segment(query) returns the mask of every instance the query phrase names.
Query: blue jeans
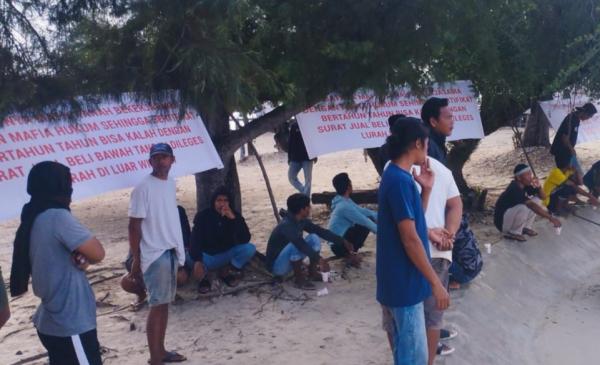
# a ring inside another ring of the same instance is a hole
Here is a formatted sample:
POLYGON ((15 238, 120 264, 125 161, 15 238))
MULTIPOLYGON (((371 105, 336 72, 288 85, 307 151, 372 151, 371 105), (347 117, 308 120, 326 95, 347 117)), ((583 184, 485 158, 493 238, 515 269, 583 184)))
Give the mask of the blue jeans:
POLYGON ((291 161, 289 162, 288 177, 289 181, 293 187, 301 193, 305 195, 310 197, 311 189, 312 174, 313 160, 299 162, 291 161), (298 174, 300 170, 304 170, 304 186, 298 179, 298 174))
POLYGON ((471 281, 475 278, 476 275, 474 276, 465 271, 464 268, 455 262, 452 262, 452 263, 449 270, 450 275, 450 279, 457 282, 461 284, 465 284, 471 281))
MULTIPOLYGON (((307 256, 297 249, 296 246, 291 243, 288 243, 279 254, 274 263, 272 273, 276 276, 282 276, 286 275, 293 270, 291 263, 303 260, 307 256)), ((319 237, 315 234, 310 234, 304 238, 307 243, 311 246, 313 250, 320 252, 321 246, 321 241, 319 237)))
POLYGON ((256 248, 254 244, 250 243, 239 244, 222 253, 215 255, 209 255, 203 252, 203 262, 207 269, 208 270, 215 270, 230 264, 236 268, 240 269, 249 262, 256 252, 256 248))
POLYGON ((428 353, 423 302, 407 307, 388 307, 391 313, 394 321, 394 335, 393 333, 394 347, 393 352, 395 365, 426 365, 428 362, 428 353))

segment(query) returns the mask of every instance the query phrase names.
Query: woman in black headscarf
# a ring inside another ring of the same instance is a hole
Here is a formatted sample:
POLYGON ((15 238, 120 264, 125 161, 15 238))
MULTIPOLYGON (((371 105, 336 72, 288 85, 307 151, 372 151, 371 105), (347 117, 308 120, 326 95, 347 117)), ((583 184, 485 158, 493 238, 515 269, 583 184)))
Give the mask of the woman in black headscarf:
POLYGON ((85 364, 102 364, 96 330, 96 314, 95 297, 84 271, 87 266, 101 261, 105 255, 101 243, 71 214, 69 207, 73 190, 71 176, 69 168, 57 162, 46 161, 34 165, 28 176, 27 191, 31 199, 22 209, 21 222, 15 238, 10 283, 11 296, 17 296, 27 292, 29 279, 31 276, 34 294, 42 300, 33 317, 33 321, 41 341, 48 352, 50 364, 72 365, 85 364))

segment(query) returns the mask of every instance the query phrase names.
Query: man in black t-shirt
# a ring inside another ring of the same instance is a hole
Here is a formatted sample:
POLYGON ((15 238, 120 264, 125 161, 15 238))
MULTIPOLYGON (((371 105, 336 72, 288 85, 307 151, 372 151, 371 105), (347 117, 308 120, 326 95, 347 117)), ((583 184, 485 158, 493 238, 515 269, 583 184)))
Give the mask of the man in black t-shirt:
POLYGON ((526 164, 518 164, 514 170, 514 179, 500 196, 496 204, 494 215, 494 224, 507 238, 520 241, 526 241, 525 235, 534 236, 538 234, 532 228, 535 216, 538 215, 547 219, 556 227, 560 227, 561 223, 558 219, 554 217, 540 204, 540 200, 545 199, 545 195, 539 184, 538 179, 533 177, 531 170, 526 164))
POLYGON ((561 124, 555 136, 550 150, 551 154, 555 156, 555 159, 561 158, 558 156, 567 156, 571 159, 571 164, 576 170, 576 181, 578 185, 582 184, 583 173, 580 165, 577 159, 575 148, 577 141, 580 122, 588 119, 595 115, 597 111, 595 107, 592 103, 587 103, 580 107, 576 107, 574 111, 567 115, 561 124))

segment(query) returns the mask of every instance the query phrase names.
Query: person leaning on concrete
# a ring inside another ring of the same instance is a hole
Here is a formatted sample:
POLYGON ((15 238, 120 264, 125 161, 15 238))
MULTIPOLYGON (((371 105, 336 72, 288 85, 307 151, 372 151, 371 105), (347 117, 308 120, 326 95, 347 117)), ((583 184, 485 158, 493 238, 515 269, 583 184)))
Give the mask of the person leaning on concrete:
MULTIPOLYGON (((230 207, 231 198, 228 190, 224 187, 220 187, 213 193, 210 206, 196 215, 192 232, 191 249, 191 256, 196 261, 202 261, 208 271, 218 271, 219 276, 227 286, 233 287, 238 285, 243 276, 243 269, 256 253, 256 246, 250 242, 251 236, 249 229, 243 216, 230 207)), ((199 283, 198 291, 204 294, 209 292, 211 288, 211 283, 207 277, 199 283)))
POLYGON ((148 294, 149 311, 146 328, 151 365, 161 365, 165 362, 178 362, 187 360, 183 355, 165 349, 165 335, 167 327, 169 305, 176 296, 178 267, 185 265, 185 253, 176 200, 176 182, 168 176, 175 159, 171 146, 165 143, 157 143, 151 147, 149 160, 153 172, 144 178, 132 191, 129 209, 129 238, 130 248, 133 258, 131 272, 132 276, 138 278, 145 284, 148 294))
POLYGON ((95 295, 85 273, 86 268, 91 264, 97 264, 104 258, 105 252, 100 242, 70 213, 70 207, 72 192, 72 176, 69 168, 59 163, 51 161, 46 161, 35 164, 28 175, 27 190, 32 199, 23 208, 21 215, 21 222, 15 238, 10 284, 11 293, 13 297, 21 295, 27 291, 30 275, 34 294, 42 300, 32 319, 39 338, 48 352, 50 365, 102 364, 97 332, 95 295))
POLYGON ((580 165, 578 161, 575 146, 577 142, 580 122, 587 120, 594 116, 598 112, 592 103, 587 103, 580 107, 576 107, 573 112, 572 112, 565 117, 555 135, 550 151, 552 155, 554 155, 556 160, 560 157, 565 157, 569 159, 571 165, 574 169, 574 180, 578 185, 582 185, 583 181, 582 180, 583 173, 580 165))
POLYGON ((576 174, 576 169, 572 164, 572 157, 565 154, 559 154, 556 158, 557 166, 551 170, 543 186, 543 190, 546 197, 543 201, 543 203, 553 215, 561 215, 568 214, 572 209, 568 202, 584 204, 577 196, 580 195, 587 197, 589 203, 595 206, 599 205, 598 199, 578 185, 576 174))
POLYGON ((363 247, 365 241, 370 232, 377 234, 377 212, 357 205, 350 197, 353 191, 352 183, 347 173, 340 173, 333 178, 332 183, 337 194, 332 200, 331 207, 332 211, 329 223, 329 230, 338 235, 344 237, 346 241, 352 244, 352 248, 339 245, 335 243, 330 243, 330 247, 332 251, 336 256, 345 258, 348 264, 353 266, 357 266, 361 263, 359 257, 354 253, 363 247))
POLYGON ((583 178, 583 183, 588 189, 591 194, 597 199, 600 195, 600 161, 596 161, 592 166, 586 173, 583 178))
POLYGON ((538 179, 533 176, 531 169, 527 164, 518 164, 514 169, 514 179, 500 196, 496 204, 494 214, 494 223, 498 230, 502 232, 506 238, 519 241, 527 241, 524 235, 535 236, 538 234, 532 229, 534 221, 536 215, 547 219, 556 227, 560 227, 561 223, 558 219, 554 217, 541 205, 541 201, 547 197, 541 188, 538 179))

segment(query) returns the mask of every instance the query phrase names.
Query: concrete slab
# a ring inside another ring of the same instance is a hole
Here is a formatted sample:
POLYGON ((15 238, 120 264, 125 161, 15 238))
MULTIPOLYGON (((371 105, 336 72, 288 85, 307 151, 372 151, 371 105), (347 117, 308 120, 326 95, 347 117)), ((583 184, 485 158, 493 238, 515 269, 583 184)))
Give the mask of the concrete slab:
MULTIPOLYGON (((600 327, 600 227, 571 215, 564 223, 561 235, 557 235, 547 221, 539 221, 535 228, 540 234, 524 243, 505 240, 495 245, 491 254, 483 252, 485 264, 482 273, 468 289, 453 293, 453 309, 447 313, 446 322, 460 332, 459 337, 451 341, 456 350, 454 354, 437 360, 438 364, 472 364, 477 365, 514 364, 599 364, 598 355, 600 327)), ((589 208, 579 208, 578 214, 600 223, 600 213, 589 208)))

